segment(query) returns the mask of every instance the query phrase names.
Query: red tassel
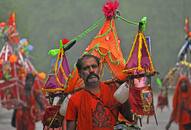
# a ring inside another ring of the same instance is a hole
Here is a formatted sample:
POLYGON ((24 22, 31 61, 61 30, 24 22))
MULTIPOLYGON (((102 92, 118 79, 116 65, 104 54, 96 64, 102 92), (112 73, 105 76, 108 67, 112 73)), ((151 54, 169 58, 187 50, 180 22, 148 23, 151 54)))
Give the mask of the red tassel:
POLYGON ((108 0, 104 5, 102 9, 103 12, 106 18, 111 19, 114 15, 115 17, 116 10, 117 10, 119 6, 119 2, 120 1, 116 0, 113 2, 110 0, 108 0))
POLYGON ((8 25, 11 26, 15 27, 16 29, 16 15, 14 11, 12 14, 11 12, 11 14, 8 21, 8 25))
POLYGON ((187 34, 189 33, 189 18, 187 17, 186 16, 184 29, 187 34))

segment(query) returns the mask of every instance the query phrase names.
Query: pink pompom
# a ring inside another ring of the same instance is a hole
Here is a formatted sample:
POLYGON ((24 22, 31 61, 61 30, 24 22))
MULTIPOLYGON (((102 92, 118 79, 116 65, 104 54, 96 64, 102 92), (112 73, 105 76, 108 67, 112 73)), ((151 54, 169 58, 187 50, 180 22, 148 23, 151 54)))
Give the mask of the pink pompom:
POLYGON ((119 5, 119 4, 118 0, 116 0, 113 2, 110 0, 108 0, 104 5, 102 9, 103 12, 106 18, 111 19, 114 15, 115 17, 116 10, 118 9, 119 5))

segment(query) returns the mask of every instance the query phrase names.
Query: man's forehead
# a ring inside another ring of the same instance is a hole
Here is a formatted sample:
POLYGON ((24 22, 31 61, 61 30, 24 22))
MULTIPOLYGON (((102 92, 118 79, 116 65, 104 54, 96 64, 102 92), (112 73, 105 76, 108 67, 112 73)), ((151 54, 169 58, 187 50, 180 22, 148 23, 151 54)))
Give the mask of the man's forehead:
POLYGON ((84 57, 82 61, 83 61, 83 62, 88 60, 95 61, 96 63, 96 59, 93 57, 84 57))
POLYGON ((97 65, 97 62, 95 58, 91 57, 84 57, 82 61, 82 65, 96 63, 97 65))

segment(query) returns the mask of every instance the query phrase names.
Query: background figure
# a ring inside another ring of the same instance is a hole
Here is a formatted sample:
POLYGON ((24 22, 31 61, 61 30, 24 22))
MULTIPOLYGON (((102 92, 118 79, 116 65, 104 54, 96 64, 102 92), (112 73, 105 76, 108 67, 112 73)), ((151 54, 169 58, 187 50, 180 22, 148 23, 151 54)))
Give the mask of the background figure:
POLYGON ((173 111, 172 111, 170 119, 167 125, 166 126, 166 130, 169 130, 170 127, 172 122, 175 121, 179 126, 179 130, 191 130, 191 86, 189 81, 187 77, 183 76, 180 76, 180 77, 176 86, 176 87, 173 98, 173 111))
POLYGON ((23 93, 22 97, 26 104, 22 106, 17 109, 16 110, 16 129, 19 130, 34 130, 35 128, 35 123, 37 119, 37 114, 38 108, 39 106, 40 110, 44 110, 44 107, 40 99, 41 94, 34 89, 33 84, 34 86, 35 77, 32 73, 28 73, 26 77, 25 82, 24 95, 23 93), (35 105, 39 104, 38 105, 38 106, 35 105))

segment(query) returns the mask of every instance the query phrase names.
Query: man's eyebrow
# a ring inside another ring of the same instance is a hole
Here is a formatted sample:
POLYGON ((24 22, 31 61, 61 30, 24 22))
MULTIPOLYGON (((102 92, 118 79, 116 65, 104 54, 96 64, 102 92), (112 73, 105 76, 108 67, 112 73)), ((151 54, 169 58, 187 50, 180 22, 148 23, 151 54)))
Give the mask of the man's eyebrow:
POLYGON ((91 65, 84 66, 81 68, 86 68, 91 67, 98 66, 98 64, 93 64, 91 65))

